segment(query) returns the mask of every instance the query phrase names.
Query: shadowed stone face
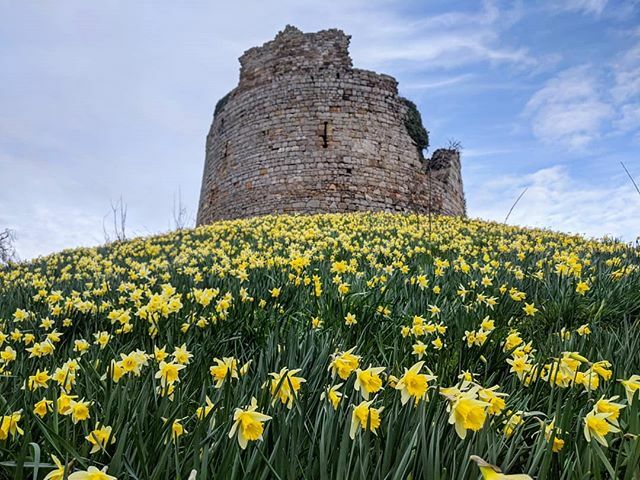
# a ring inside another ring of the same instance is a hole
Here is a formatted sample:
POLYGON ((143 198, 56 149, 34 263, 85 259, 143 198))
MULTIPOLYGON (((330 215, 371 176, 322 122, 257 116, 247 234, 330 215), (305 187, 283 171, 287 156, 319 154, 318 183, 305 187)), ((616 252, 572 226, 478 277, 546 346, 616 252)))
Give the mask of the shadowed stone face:
POLYGON ((277 213, 347 212, 369 210, 433 212, 451 215, 466 215, 458 151, 452 150, 437 150, 431 159, 424 160, 406 128, 407 104, 398 96, 396 80, 389 76, 353 68, 348 52, 349 36, 335 29, 308 34, 288 25, 273 41, 247 51, 240 59, 241 67, 239 84, 218 105, 207 140, 206 157, 198 215, 198 225, 218 220, 277 213))

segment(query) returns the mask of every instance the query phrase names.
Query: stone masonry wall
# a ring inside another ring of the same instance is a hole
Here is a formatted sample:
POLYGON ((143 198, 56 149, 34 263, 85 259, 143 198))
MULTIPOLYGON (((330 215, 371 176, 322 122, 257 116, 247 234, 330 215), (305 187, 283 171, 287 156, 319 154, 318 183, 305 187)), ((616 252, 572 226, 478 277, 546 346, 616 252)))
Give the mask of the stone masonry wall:
POLYGON ((241 71, 239 84, 218 107, 207 140, 205 164, 197 223, 202 224, 217 220, 277 213, 345 212, 370 210, 434 212, 452 215, 466 215, 458 152, 450 150, 438 150, 425 163, 403 124, 407 106, 399 99, 396 80, 389 76, 352 68, 348 51, 349 37, 337 29, 305 34, 290 25, 272 41, 247 51, 240 59, 241 71))

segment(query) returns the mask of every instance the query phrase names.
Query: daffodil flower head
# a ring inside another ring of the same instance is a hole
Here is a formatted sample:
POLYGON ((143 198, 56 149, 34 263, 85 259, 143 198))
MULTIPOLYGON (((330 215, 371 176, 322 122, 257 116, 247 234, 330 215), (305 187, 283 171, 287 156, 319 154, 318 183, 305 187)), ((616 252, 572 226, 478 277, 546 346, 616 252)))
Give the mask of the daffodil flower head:
POLYGON ((342 399, 346 397, 343 393, 338 390, 343 386, 343 382, 338 384, 330 387, 325 390, 321 395, 321 400, 327 399, 331 404, 334 410, 337 410, 339 406, 342 399))
POLYGON ((161 380, 161 384, 164 389, 167 385, 171 385, 179 381, 179 371, 187 367, 185 365, 172 362, 166 362, 162 361, 159 365, 159 370, 155 373, 155 378, 159 378, 161 380))
POLYGON ((64 466, 56 456, 52 454, 51 458, 57 469, 53 470, 46 475, 43 480, 63 480, 65 476, 66 467, 64 466))
POLYGON ((275 403, 278 399, 290 409, 292 408, 294 399, 296 398, 297 394, 301 387, 302 383, 306 382, 305 378, 294 376, 302 370, 298 369, 290 370, 285 367, 278 372, 273 372, 269 374, 272 378, 270 382, 270 392, 273 397, 273 403, 275 403))
POLYGON ((253 441, 262 440, 264 429, 263 423, 273 418, 269 416, 257 411, 257 400, 253 396, 250 405, 244 409, 236 408, 233 417, 234 422, 229 433, 229 438, 233 438, 236 433, 239 446, 244 450, 247 446, 249 441, 253 441))
POLYGON ((555 426, 555 417, 553 420, 544 426, 544 434, 546 442, 551 442, 553 437, 552 452, 556 453, 560 451, 564 448, 565 441, 559 437, 563 433, 560 429, 555 426))
POLYGON ((360 356, 354 355, 353 352, 356 347, 354 347, 344 352, 339 352, 333 355, 329 368, 330 369, 334 378, 336 374, 343 380, 346 380, 350 375, 353 372, 359 367, 360 356))
POLYGON ((354 385, 354 389, 362 394, 365 400, 369 399, 370 394, 377 392, 383 388, 383 383, 380 376, 384 371, 386 367, 371 367, 364 370, 356 369, 356 379, 354 385))
POLYGON ((201 406, 196 409, 196 417, 200 420, 204 420, 214 408, 214 404, 208 396, 205 396, 205 405, 201 406))
POLYGON ((475 431, 481 430, 485 423, 490 405, 489 403, 478 399, 478 391, 481 387, 473 387, 472 389, 463 392, 452 402, 449 419, 449 423, 455 426, 456 432, 461 439, 465 439, 468 430, 475 431))
POLYGON ((19 423, 23 414, 21 410, 5 416, 0 417, 0 440, 6 440, 10 434, 13 439, 18 435, 20 436, 24 435, 24 431, 20 428, 19 423))
POLYGON ((414 400, 414 404, 417 405, 421 400, 426 399, 429 386, 429 382, 434 380, 437 378, 427 369, 427 373, 420 373, 423 367, 425 362, 421 361, 416 363, 410 368, 405 370, 404 375, 396 382, 395 389, 400 391, 401 395, 401 402, 404 406, 412 397, 414 400))
POLYGON ((487 462, 478 456, 473 455, 469 458, 477 464, 481 472, 483 479, 488 480, 532 480, 530 476, 525 474, 509 474, 511 475, 503 474, 502 471, 498 467, 487 462))
POLYGON ((629 379, 625 380, 619 380, 622 385, 624 386, 627 398, 628 403, 631 405, 634 401, 638 401, 640 397, 640 375, 632 375, 629 379))
POLYGON ((95 429, 88 434, 85 438, 92 446, 90 453, 93 454, 105 449, 109 443, 113 444, 116 439, 114 435, 112 435, 112 428, 109 426, 102 426, 98 423, 95 429))
POLYGON ((350 430, 350 438, 355 440, 355 436, 358 430, 368 430, 375 434, 381 423, 381 414, 384 408, 384 407, 377 408, 371 407, 373 400, 371 401, 364 401, 353 408, 351 425, 350 430))
POLYGON ((603 446, 608 447, 608 443, 605 437, 610 433, 615 433, 620 432, 619 428, 613 424, 611 418, 613 414, 611 412, 603 413, 597 413, 596 408, 586 415, 584 419, 584 435, 587 441, 590 442, 592 438, 603 446))
POLYGON ((237 366, 237 360, 233 357, 223 357, 222 359, 214 358, 215 365, 210 367, 210 373, 216 383, 215 384, 215 388, 221 388, 227 378, 234 379, 232 378, 239 379, 239 372, 237 366))
POLYGON ((79 471, 72 473, 68 476, 68 480, 117 480, 117 478, 113 476, 107 474, 107 467, 105 467, 101 470, 91 465, 86 471, 79 471))

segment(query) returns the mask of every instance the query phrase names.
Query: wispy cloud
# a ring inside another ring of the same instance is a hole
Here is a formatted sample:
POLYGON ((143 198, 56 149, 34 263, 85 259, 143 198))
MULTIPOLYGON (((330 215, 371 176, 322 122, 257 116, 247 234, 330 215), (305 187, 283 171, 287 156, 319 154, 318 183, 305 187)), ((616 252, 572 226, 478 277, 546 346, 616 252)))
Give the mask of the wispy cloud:
POLYGON ((640 35, 636 34, 638 40, 608 63, 581 65, 564 70, 546 82, 544 86, 531 96, 523 113, 530 119, 534 135, 545 143, 559 144, 571 150, 582 150, 603 136, 640 131, 640 35))
POLYGON ((474 158, 481 157, 491 157, 491 156, 507 154, 516 151, 516 150, 509 148, 487 148, 485 149, 481 148, 463 148, 462 155, 464 159, 474 158))
POLYGON ((596 15, 600 15, 608 4, 608 0, 565 0, 562 2, 554 2, 557 8, 561 8, 567 10, 579 11, 596 15))
POLYGON ((485 183, 482 192, 471 192, 471 201, 474 206, 470 214, 503 222, 510 207, 526 187, 528 190, 510 217, 509 223, 513 224, 572 232, 594 237, 610 236, 630 241, 635 240, 640 234, 640 197, 624 176, 615 176, 606 182, 594 183, 571 174, 566 166, 552 166, 523 176, 504 175, 485 183), (481 199, 476 199, 475 195, 482 195, 481 199))
POLYGON ((521 18, 521 11, 517 3, 511 7, 506 7, 494 1, 484 1, 479 11, 449 12, 430 16, 414 21, 408 21, 403 17, 386 16, 387 26, 361 44, 354 44, 354 54, 366 63, 381 65, 392 62, 411 62, 414 68, 429 69, 455 68, 464 65, 483 63, 534 66, 537 62, 524 47, 503 42, 501 34, 521 18))
POLYGON ((533 133, 544 142, 557 143, 563 144, 571 149, 582 149, 598 137, 603 128, 604 123, 611 119, 614 114, 613 108, 602 96, 598 77, 593 72, 593 68, 590 64, 565 70, 550 80, 538 91, 533 95, 526 105, 525 114, 531 118, 533 133))
POLYGON ((409 83, 401 85, 403 90, 431 90, 449 87, 460 84, 472 79, 476 75, 470 74, 462 74, 448 77, 424 81, 417 83, 409 83))

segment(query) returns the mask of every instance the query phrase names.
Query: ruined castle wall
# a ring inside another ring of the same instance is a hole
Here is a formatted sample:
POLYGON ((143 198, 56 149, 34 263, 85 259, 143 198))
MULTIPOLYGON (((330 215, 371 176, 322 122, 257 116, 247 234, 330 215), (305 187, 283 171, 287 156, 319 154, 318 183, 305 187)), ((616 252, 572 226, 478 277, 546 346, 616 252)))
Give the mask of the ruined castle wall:
POLYGON ((391 77, 353 68, 348 53, 349 37, 336 29, 306 35, 294 28, 289 27, 271 42, 248 51, 242 56, 240 82, 219 107, 207 139, 206 158, 198 216, 198 225, 220 219, 238 218, 273 213, 343 212, 369 210, 428 212, 430 206, 439 213, 461 215, 465 214, 461 182, 459 156, 443 153, 441 162, 429 171, 404 125, 406 106, 398 97, 396 81, 391 77))

